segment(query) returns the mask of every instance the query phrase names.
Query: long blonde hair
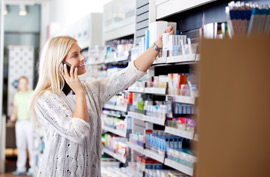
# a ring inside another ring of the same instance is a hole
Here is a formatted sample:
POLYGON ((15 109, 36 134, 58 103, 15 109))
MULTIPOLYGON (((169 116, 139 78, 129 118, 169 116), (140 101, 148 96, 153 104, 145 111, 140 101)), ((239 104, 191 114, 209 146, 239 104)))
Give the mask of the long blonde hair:
POLYGON ((54 37, 47 41, 44 47, 40 56, 39 69, 39 77, 37 85, 35 89, 31 98, 30 105, 29 105, 31 117, 33 121, 36 125, 38 125, 37 116, 34 108, 37 100, 45 91, 49 91, 56 94, 60 94, 61 91, 64 85, 64 78, 62 74, 63 68, 62 60, 63 61, 64 60, 73 44, 77 42, 74 38, 67 36, 57 36, 59 37, 54 37))

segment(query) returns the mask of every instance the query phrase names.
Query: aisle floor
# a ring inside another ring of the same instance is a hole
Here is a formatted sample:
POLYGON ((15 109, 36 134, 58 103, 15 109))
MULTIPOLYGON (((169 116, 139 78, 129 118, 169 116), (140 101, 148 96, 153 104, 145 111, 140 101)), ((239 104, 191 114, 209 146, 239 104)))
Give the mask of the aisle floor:
MULTIPOLYGON (((16 166, 17 154, 17 150, 15 149, 6 149, 5 154, 6 155, 5 170, 6 174, 5 172, 4 174, 0 173, 0 177, 16 177, 11 173, 16 170, 16 166)), ((22 177, 27 177, 26 175, 24 176, 19 176, 22 177)), ((29 167, 27 162, 27 168, 29 167)))
MULTIPOLYGON (((0 177, 15 177, 15 176, 11 174, 13 173, 6 173, 4 174, 0 174, 0 177)), ((26 176, 19 176, 22 177, 28 177, 26 176)))

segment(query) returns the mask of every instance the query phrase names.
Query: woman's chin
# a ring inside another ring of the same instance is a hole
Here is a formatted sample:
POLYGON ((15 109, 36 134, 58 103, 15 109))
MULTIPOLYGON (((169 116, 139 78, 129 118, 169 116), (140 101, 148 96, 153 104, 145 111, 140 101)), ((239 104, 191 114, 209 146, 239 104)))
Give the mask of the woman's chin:
POLYGON ((86 71, 87 70, 83 69, 78 71, 78 75, 82 75, 86 73, 86 71))

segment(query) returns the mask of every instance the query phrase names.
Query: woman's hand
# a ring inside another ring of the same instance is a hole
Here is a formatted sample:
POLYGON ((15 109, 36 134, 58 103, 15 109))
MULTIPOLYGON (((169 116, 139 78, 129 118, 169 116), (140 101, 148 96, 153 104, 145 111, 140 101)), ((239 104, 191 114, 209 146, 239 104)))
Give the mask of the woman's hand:
POLYGON ((175 33, 172 26, 168 26, 160 35, 159 37, 155 42, 155 43, 159 48, 163 48, 162 35, 164 33, 170 33, 171 35, 175 34, 175 33))
POLYGON ((10 118, 11 121, 14 122, 16 121, 16 116, 12 114, 10 118))
POLYGON ((74 70, 74 66, 71 66, 70 73, 68 73, 67 65, 65 63, 64 66, 64 70, 63 74, 64 78, 65 79, 67 83, 70 87, 76 94, 80 93, 84 93, 84 90, 80 80, 79 81, 78 74, 78 68, 75 68, 74 70))

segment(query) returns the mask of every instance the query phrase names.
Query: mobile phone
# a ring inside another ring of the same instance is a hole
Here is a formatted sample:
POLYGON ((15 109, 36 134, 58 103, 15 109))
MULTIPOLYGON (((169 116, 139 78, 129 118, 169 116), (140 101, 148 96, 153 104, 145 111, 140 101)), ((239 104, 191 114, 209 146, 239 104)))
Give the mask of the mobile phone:
POLYGON ((68 73, 70 73, 71 67, 69 64, 64 61, 62 61, 63 65, 66 64, 67 66, 68 73))
MULTIPOLYGON (((66 81, 65 80, 64 86, 62 90, 65 94, 66 95, 68 95, 72 89, 70 88, 66 81)), ((63 65, 66 64, 67 66, 68 73, 70 73, 71 66, 67 63, 64 61, 62 61, 63 65)))

